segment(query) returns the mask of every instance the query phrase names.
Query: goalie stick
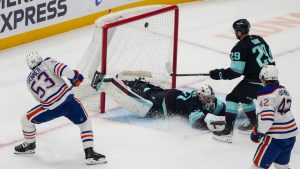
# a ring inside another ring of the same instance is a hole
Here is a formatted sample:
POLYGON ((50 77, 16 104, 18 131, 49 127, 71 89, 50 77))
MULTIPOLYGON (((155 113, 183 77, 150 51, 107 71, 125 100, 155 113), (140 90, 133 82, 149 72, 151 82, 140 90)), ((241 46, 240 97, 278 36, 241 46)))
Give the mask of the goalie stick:
POLYGON ((211 74, 207 73, 195 73, 181 74, 176 74, 178 73, 174 74, 172 70, 172 66, 170 62, 167 62, 166 65, 166 69, 170 76, 208 76, 211 74))

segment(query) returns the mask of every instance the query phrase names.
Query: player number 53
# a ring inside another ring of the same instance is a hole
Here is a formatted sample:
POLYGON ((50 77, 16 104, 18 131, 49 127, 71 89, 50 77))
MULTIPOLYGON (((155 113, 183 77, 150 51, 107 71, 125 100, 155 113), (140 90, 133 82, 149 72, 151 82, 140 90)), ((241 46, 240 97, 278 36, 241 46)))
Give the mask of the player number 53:
MULTIPOLYGON (((47 89, 51 88, 51 87, 55 86, 55 82, 51 79, 47 73, 43 72, 41 72, 37 77, 37 78, 39 81, 42 80, 45 82, 45 85, 47 89)), ((40 86, 36 85, 36 81, 33 81, 31 85, 31 90, 35 93, 42 99, 45 94, 45 89, 40 86)))

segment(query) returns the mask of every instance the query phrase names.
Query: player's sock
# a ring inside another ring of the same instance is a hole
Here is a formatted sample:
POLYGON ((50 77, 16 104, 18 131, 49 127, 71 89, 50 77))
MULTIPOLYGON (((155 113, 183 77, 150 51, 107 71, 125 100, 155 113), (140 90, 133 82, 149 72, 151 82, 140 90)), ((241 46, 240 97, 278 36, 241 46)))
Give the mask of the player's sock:
POLYGON ((92 165, 97 164, 106 163, 106 159, 104 155, 96 153, 93 149, 93 132, 91 122, 88 120, 85 121, 85 122, 79 125, 79 126, 81 133, 81 138, 83 145, 83 146, 85 153, 86 164, 88 165, 92 165))

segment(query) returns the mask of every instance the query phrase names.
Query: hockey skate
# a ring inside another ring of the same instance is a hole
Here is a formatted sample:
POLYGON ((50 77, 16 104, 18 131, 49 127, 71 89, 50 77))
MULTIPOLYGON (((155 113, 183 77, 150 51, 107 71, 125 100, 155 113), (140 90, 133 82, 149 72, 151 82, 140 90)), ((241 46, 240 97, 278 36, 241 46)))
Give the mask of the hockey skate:
POLYGON ((35 142, 31 143, 29 143, 25 142, 21 144, 16 146, 15 149, 14 155, 15 154, 31 154, 35 153, 35 150, 36 146, 35 142))
POLYGON ((240 133, 244 133, 249 134, 251 133, 253 128, 257 123, 256 121, 258 120, 249 121, 248 118, 244 123, 239 126, 238 125, 238 130, 240 133))
POLYGON ((213 139, 224 142, 228 143, 232 143, 233 131, 233 125, 226 125, 224 130, 220 131, 214 131, 213 134, 213 139))
POLYGON ((95 152, 94 151, 92 147, 88 147, 90 148, 87 148, 83 151, 85 151, 86 164, 89 165, 93 165, 98 164, 107 163, 106 158, 104 155, 100 154, 99 154, 95 152))

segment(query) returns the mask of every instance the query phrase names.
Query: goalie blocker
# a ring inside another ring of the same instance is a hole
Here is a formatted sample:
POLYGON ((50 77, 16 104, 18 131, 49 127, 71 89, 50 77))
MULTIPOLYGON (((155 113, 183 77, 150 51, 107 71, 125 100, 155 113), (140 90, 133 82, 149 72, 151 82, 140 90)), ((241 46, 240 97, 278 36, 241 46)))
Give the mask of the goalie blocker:
POLYGON ((113 98, 117 98, 119 99, 114 99, 117 103, 126 109, 138 115, 138 116, 145 117, 153 105, 153 103, 152 102, 141 97, 135 93, 131 91, 129 87, 125 85, 122 81, 115 78, 107 78, 101 73, 97 71, 96 71, 93 78, 91 85, 92 87, 98 91, 105 91, 107 95, 108 95, 113 98))

